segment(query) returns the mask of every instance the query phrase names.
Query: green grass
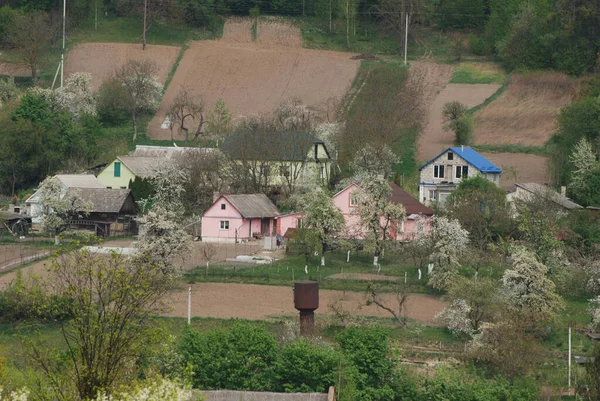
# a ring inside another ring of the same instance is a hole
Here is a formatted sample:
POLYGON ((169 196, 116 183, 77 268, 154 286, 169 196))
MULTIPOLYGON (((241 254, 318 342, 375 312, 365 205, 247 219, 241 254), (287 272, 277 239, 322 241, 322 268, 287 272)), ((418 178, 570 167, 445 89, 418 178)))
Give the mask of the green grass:
POLYGON ((189 47, 187 44, 184 44, 180 49, 178 56, 169 73, 165 83, 163 87, 163 93, 166 93, 167 90, 169 85, 172 80, 183 57, 185 52, 189 47))
POLYGON ((521 153, 537 155, 547 157, 548 155, 548 149, 544 146, 527 146, 515 144, 503 144, 499 145, 473 145, 472 147, 476 150, 481 152, 504 153, 521 153))
POLYGON ((508 84, 508 80, 506 80, 498 89, 496 92, 489 97, 482 103, 466 111, 470 114, 472 115, 477 112, 477 111, 486 107, 491 103, 497 99, 504 93, 507 88, 508 84))
MULTIPOLYGON (((90 19, 82 23, 78 29, 71 36, 71 44, 76 44, 86 42, 109 42, 132 43, 139 43, 141 48, 143 25, 143 20, 140 18, 101 18, 98 22, 98 29, 96 30, 94 26, 94 21, 90 19)), ((183 24, 179 24, 175 25, 159 23, 153 23, 147 33, 147 43, 150 45, 168 45, 181 46, 190 40, 211 39, 219 38, 222 34, 222 24, 214 31, 209 31, 189 28, 183 24)))
POLYGON ((473 65, 461 65, 454 73, 449 83, 454 84, 498 84, 502 85, 506 80, 505 74, 501 73, 487 73, 483 72, 473 65))

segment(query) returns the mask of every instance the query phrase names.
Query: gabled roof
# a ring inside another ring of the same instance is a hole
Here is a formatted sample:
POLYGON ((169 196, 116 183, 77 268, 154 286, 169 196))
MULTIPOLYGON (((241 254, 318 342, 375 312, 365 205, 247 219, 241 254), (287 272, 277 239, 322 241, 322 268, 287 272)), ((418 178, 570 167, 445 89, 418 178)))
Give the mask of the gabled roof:
POLYGON ((440 157, 449 151, 451 151, 476 168, 483 173, 502 173, 502 169, 496 166, 472 148, 464 146, 462 147, 452 147, 445 150, 429 161, 419 168, 420 171, 440 157))
POLYGON ((92 213, 120 213, 137 214, 137 206, 129 189, 92 188, 75 188, 67 191, 67 194, 72 191, 77 191, 78 195, 83 201, 93 203, 92 213))
POLYGON ((406 215, 413 215, 413 214, 430 216, 434 215, 434 211, 421 203, 415 198, 407 192, 391 181, 389 184, 392 190, 392 193, 389 198, 390 202, 403 205, 406 211, 406 215))
MULTIPOLYGON (((434 215, 434 211, 422 204, 415 198, 393 182, 389 182, 392 192, 388 198, 391 203, 402 204, 406 211, 406 215, 423 215, 430 216, 434 215)), ((337 197, 341 193, 353 186, 360 187, 358 183, 353 183, 336 193, 333 198, 337 197)))
POLYGON ((308 133, 303 132, 253 131, 242 131, 234 134, 225 139, 221 146, 221 150, 230 157, 237 160, 303 161, 309 159, 314 159, 316 155, 309 155, 315 144, 322 144, 327 154, 328 158, 330 157, 323 141, 308 133))
POLYGON ((216 148, 206 148, 184 147, 180 147, 141 145, 136 145, 135 150, 129 154, 129 156, 138 157, 149 157, 169 159, 175 159, 190 154, 206 152, 216 151, 216 148))
POLYGON ((582 209, 583 207, 570 200, 569 198, 551 189, 546 186, 536 183, 515 183, 514 185, 523 189, 531 193, 538 195, 543 196, 547 195, 550 200, 559 205, 569 210, 574 209, 582 209))
POLYGON ((100 182, 94 175, 88 174, 60 174, 55 176, 66 188, 105 188, 105 185, 100 182))
POLYGON ((124 165, 136 176, 142 178, 146 178, 152 175, 161 162, 166 159, 155 157, 128 156, 118 156, 117 159, 124 165))
POLYGON ((237 194, 235 195, 222 195, 222 198, 224 198, 241 214, 243 218, 269 218, 278 216, 280 213, 277 208, 265 194, 237 194))

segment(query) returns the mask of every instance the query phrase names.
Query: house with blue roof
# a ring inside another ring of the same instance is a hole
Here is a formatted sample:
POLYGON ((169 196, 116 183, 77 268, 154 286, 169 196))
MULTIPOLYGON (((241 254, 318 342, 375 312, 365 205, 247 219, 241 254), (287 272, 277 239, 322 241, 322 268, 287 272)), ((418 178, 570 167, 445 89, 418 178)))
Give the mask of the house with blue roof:
POLYGON ((420 167, 419 199, 422 203, 443 202, 462 180, 476 176, 481 176, 485 178, 499 186, 502 170, 470 147, 462 146, 460 147, 450 147, 420 167))

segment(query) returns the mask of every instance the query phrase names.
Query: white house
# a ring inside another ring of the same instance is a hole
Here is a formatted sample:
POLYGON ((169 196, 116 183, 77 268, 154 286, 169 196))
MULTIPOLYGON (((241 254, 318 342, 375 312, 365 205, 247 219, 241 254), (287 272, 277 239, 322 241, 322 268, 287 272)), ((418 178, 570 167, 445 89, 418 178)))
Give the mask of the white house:
MULTIPOLYGON (((60 175, 56 175, 52 178, 59 180, 63 187, 62 195, 67 192, 68 189, 77 188, 106 188, 104 184, 93 175, 75 174, 62 174, 60 175)), ((31 195, 25 202, 26 206, 25 214, 34 217, 33 222, 39 222, 36 216, 38 212, 39 198, 39 189, 31 195)))
POLYGON ((460 146, 462 147, 452 147, 447 149, 420 167, 419 200, 424 203, 438 201, 443 202, 451 192, 455 190, 460 182, 465 179, 476 176, 481 176, 485 178, 499 186, 502 169, 496 166, 470 147, 460 146))

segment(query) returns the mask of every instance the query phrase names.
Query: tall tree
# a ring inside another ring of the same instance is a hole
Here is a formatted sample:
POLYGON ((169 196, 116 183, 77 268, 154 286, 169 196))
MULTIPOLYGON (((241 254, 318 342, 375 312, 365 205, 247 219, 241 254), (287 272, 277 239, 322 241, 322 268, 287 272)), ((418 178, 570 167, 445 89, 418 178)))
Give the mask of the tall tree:
POLYGON ((28 13, 16 15, 7 30, 7 41, 16 51, 23 63, 27 65, 31 71, 34 82, 37 78, 38 72, 38 67, 49 47, 49 44, 53 37, 55 30, 48 17, 48 15, 40 11, 36 11, 28 13))
POLYGON ((430 260, 433 265, 433 270, 430 275, 429 284, 433 287, 439 289, 445 289, 451 286, 455 281, 457 277, 457 271, 461 264, 459 258, 466 251, 469 240, 469 232, 463 228, 457 220, 439 216, 436 216, 433 220, 430 236, 431 235, 432 252, 430 256, 430 260))
POLYGON ((133 140, 135 141, 137 137, 137 119, 139 111, 153 111, 158 107, 162 93, 163 87, 157 79, 155 75, 157 71, 157 66, 153 61, 146 59, 142 60, 131 60, 115 71, 115 77, 125 90, 123 94, 126 98, 126 105, 131 114, 133 125, 133 140))
POLYGON ((183 130, 186 143, 188 143, 190 126, 186 126, 186 121, 197 121, 198 125, 194 135, 195 140, 201 133, 205 123, 204 114, 204 106, 201 98, 195 96, 191 90, 185 87, 181 87, 179 92, 172 102, 167 113, 167 118, 168 118, 171 131, 171 139, 173 140, 173 133, 174 129, 179 135, 183 130))

